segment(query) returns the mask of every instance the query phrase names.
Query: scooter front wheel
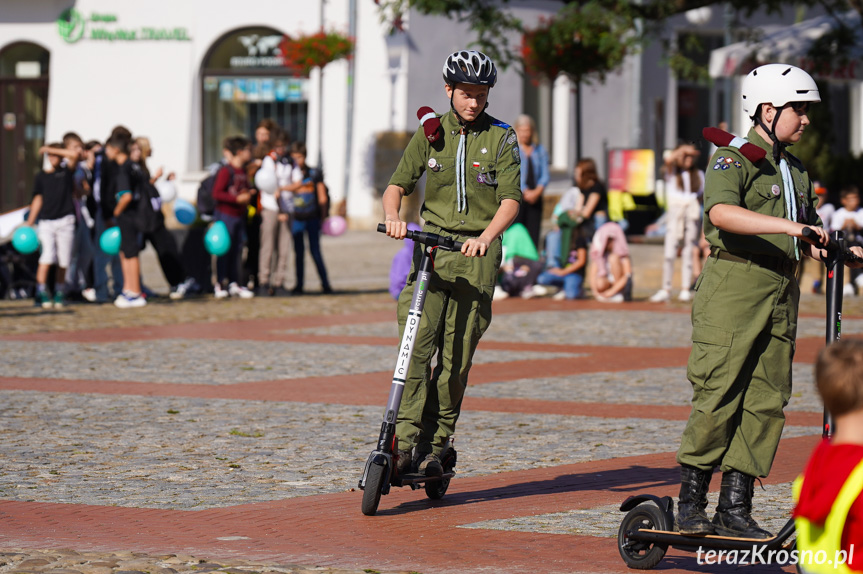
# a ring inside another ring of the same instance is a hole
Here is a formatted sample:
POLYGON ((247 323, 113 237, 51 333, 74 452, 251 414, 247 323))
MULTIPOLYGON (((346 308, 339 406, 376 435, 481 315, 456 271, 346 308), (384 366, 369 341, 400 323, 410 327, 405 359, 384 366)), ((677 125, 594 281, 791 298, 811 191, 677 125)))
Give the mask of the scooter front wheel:
POLYGON ((386 472, 386 466, 373 463, 369 465, 362 500, 362 512, 364 515, 371 516, 375 515, 378 508, 382 491, 384 479, 386 472))
POLYGON ((666 530, 666 519, 660 508, 651 502, 646 502, 635 507, 626 514, 620 526, 618 534, 618 546, 620 554, 627 566, 634 569, 652 569, 661 561, 667 550, 667 546, 650 542, 629 539, 628 533, 637 530, 666 530))

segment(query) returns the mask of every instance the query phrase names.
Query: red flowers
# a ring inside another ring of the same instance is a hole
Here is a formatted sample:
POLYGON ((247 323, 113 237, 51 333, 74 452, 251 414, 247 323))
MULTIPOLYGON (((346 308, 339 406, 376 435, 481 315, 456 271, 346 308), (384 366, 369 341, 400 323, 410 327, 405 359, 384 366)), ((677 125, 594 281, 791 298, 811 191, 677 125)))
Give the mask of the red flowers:
POLYGON ((321 68, 335 60, 351 57, 354 46, 353 40, 336 32, 326 32, 322 30, 314 34, 298 36, 293 38, 286 35, 280 46, 286 67, 294 69, 296 74, 303 76, 308 76, 312 68, 317 67, 321 68))

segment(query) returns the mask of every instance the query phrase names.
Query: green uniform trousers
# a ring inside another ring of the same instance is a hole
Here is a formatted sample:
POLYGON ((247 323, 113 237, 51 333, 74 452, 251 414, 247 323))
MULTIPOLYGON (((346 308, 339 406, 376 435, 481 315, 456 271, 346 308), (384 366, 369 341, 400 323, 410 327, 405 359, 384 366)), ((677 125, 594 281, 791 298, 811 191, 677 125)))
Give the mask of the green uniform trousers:
POLYGON ((692 312, 692 348, 688 363, 688 376, 693 388, 692 411, 683 435, 677 457, 678 462, 705 470, 719 466, 723 472, 733 469, 752 476, 768 476, 785 422, 783 410, 791 395, 791 365, 795 349, 799 287, 794 275, 769 270, 749 262, 727 261, 710 256, 698 281, 692 312))
MULTIPOLYGON (((467 257, 458 252, 436 251, 432 276, 428 290, 397 419, 396 431, 399 449, 408 450, 415 445, 420 454, 440 454, 448 439, 454 432, 466 386, 473 355, 481 337, 491 323, 493 293, 502 253, 500 238, 491 243, 485 257, 467 257), (432 360, 436 356, 436 364, 432 369, 432 360)), ((398 302, 400 338, 403 333, 413 294, 421 246, 417 242, 413 267, 398 302)), ((462 242, 469 237, 450 234, 434 226, 426 225, 425 231, 452 235, 462 242)))

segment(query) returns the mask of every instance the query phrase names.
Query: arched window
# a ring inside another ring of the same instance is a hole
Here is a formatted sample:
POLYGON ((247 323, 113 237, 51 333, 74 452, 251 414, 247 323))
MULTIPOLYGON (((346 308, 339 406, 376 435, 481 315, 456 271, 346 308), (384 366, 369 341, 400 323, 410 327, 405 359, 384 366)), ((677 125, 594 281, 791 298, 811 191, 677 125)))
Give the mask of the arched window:
POLYGON ((33 43, 19 42, 3 47, 0 51, 0 112, 2 119, 0 130, 0 213, 25 205, 30 199, 34 177, 41 164, 41 158, 38 153, 39 148, 44 145, 45 123, 47 113, 49 54, 47 50, 33 43))
POLYGON ((254 141, 254 129, 261 120, 270 118, 287 131, 292 140, 305 140, 308 108, 308 79, 296 76, 285 64, 280 46, 284 37, 283 33, 268 27, 247 27, 230 32, 215 42, 204 59, 202 67, 203 164, 207 165, 222 158, 222 140, 231 135, 244 135, 254 141))

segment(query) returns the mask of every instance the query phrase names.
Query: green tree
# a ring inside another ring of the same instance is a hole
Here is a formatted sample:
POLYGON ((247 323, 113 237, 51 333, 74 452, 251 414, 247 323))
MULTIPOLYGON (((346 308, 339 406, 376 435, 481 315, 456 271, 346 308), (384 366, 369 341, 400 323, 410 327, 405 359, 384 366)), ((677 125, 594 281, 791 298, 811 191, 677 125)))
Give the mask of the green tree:
MULTIPOLYGON (((509 0, 376 0, 383 18, 400 24, 402 16, 409 9, 428 15, 439 15, 467 23, 476 34, 475 45, 493 58, 503 68, 518 64, 527 72, 553 78, 562 72, 580 81, 603 80, 608 73, 617 69, 627 55, 652 42, 662 42, 667 20, 671 17, 698 8, 729 5, 743 24, 756 11, 764 10, 772 14, 790 8, 788 0, 731 0, 727 2, 698 0, 561 0, 558 12, 534 29, 527 29, 509 8, 509 0), (512 37, 520 38, 520 45, 513 46, 512 37), (570 57, 575 53, 581 54, 581 58, 570 57)), ((835 32, 828 35, 814 49, 815 65, 823 65, 828 58, 840 58, 854 40, 854 34, 840 24, 835 32)), ((705 71, 697 66, 673 45, 662 43, 668 63, 678 76, 706 78, 705 71)), ((853 8, 863 16, 863 0, 797 0, 790 9, 819 6, 834 16, 853 8)), ((746 25, 734 28, 737 35, 745 36, 746 25)))

